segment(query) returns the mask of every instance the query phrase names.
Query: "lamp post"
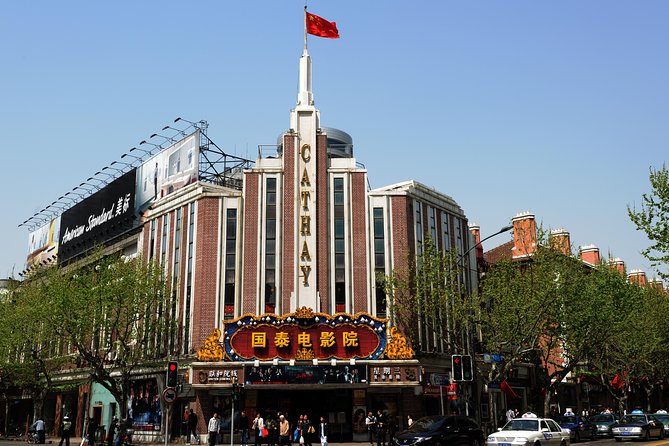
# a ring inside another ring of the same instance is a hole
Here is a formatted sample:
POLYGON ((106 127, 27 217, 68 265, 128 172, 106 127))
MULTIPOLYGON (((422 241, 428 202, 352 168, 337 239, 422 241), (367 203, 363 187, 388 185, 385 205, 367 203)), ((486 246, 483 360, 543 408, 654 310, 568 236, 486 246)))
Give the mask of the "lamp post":
MULTIPOLYGON (((465 267, 465 260, 470 253, 479 246, 485 241, 493 237, 498 235, 509 231, 513 229, 513 225, 508 225, 503 227, 496 232, 482 239, 474 244, 461 256, 456 260, 458 265, 462 259, 462 264, 463 270, 465 267)), ((465 412, 468 417, 469 415, 469 391, 465 390, 464 394, 465 402, 465 412)), ((467 332, 467 337, 465 344, 468 348, 471 341, 471 334, 468 327, 467 332)), ((493 408, 492 407, 492 394, 489 394, 489 407, 493 408)), ((473 373, 473 369, 474 359, 471 357, 472 371, 473 373)), ((479 340, 482 334, 478 333, 479 340)), ((476 271, 478 276, 478 266, 475 271, 476 271)), ((470 268, 466 268, 469 270, 470 268)))
POLYGON ((238 383, 237 376, 233 375, 231 379, 232 381, 231 409, 231 425, 230 423, 231 428, 230 445, 234 446, 234 419, 235 405, 235 401, 237 397, 237 389, 238 383))

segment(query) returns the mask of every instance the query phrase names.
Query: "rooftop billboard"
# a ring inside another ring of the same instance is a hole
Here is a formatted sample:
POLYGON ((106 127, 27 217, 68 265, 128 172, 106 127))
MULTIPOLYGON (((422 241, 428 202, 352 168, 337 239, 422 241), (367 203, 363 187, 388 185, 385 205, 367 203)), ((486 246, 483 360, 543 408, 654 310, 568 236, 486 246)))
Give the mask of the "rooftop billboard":
POLYGON ((27 258, 26 265, 29 268, 33 266, 41 264, 43 262, 51 262, 50 259, 58 253, 58 245, 60 226, 60 215, 29 234, 29 253, 27 258))
POLYGON ((137 168, 136 209, 141 212, 155 201, 166 196, 176 190, 198 180, 198 170, 200 134, 198 130, 157 154, 146 161, 137 168))
POLYGON ((132 228, 135 220, 135 199, 136 169, 132 169, 106 186, 63 213, 61 217, 59 236, 59 262, 64 262, 97 245, 102 244, 132 228))

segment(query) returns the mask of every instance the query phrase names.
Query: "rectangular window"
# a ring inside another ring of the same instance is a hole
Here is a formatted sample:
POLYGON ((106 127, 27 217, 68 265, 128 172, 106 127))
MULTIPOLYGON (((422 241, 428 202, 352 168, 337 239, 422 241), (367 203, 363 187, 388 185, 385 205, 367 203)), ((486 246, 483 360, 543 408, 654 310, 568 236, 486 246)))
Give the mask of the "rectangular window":
POLYGON ((437 245, 437 238, 436 215, 436 211, 434 207, 428 207, 429 226, 431 239, 434 243, 436 247, 437 245))
MULTIPOLYGON (((175 220, 174 243, 172 278, 172 296, 171 309, 170 313, 172 320, 177 320, 178 312, 179 291, 180 263, 181 233, 182 218, 183 208, 179 207, 176 211, 175 220)), ((174 351, 174 349, 177 343, 177 332, 176 328, 172 328, 170 336, 170 352, 174 351)))
POLYGON ((277 213, 276 201, 277 189, 277 182, 276 178, 266 178, 266 207, 265 211, 266 215, 265 236, 265 289, 264 293, 265 307, 265 312, 270 313, 275 313, 277 300, 275 275, 276 267, 276 247, 277 213))
POLYGON ((416 256, 418 257, 422 256, 423 250, 423 227, 422 208, 422 204, 418 201, 414 199, 415 215, 415 226, 416 248, 416 256))
POLYGON ((190 336, 191 314, 192 287, 193 265, 194 232, 195 203, 190 203, 187 239, 188 246, 187 251, 186 294, 185 292, 184 318, 184 342, 183 353, 188 354, 189 352, 190 336))
POLYGON ((379 317, 386 317, 387 313, 387 308, 386 295, 381 278, 385 275, 385 229, 383 208, 377 207, 373 209, 374 247, 374 251, 375 291, 375 297, 376 315, 379 317))
POLYGON ((334 178, 333 183, 334 188, 333 192, 334 196, 333 198, 334 206, 333 212, 334 218, 334 257, 335 265, 334 269, 335 287, 335 312, 346 312, 346 288, 345 259, 345 221, 344 217, 345 213, 344 204, 344 178, 334 178))
POLYGON ((450 248, 450 242, 449 219, 449 214, 442 212, 441 216, 442 236, 442 250, 447 252, 450 248))
POLYGON ((224 319, 230 319, 234 318, 235 310, 235 287, 236 265, 237 219, 237 209, 227 209, 226 216, 226 225, 225 244, 226 248, 225 259, 225 275, 224 298, 224 319))
POLYGON ((155 241, 156 231, 156 219, 152 219, 150 225, 150 230, 149 251, 149 260, 153 260, 155 253, 155 245, 156 239, 155 241))

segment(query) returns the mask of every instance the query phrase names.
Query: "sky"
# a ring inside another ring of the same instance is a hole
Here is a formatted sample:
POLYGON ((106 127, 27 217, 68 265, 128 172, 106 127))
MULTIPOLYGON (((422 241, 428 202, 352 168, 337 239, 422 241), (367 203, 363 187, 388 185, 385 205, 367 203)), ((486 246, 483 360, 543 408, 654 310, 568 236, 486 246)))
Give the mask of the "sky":
MULTIPOLYGON (((545 1, 411 1, 310 0, 309 11, 337 24, 341 39, 308 38, 308 46, 313 64, 313 93, 323 126, 342 129, 353 137, 355 159, 366 166, 372 189, 412 179, 453 197, 485 238, 510 222, 517 213, 530 211, 544 228, 569 230, 573 247, 595 244, 603 257, 621 257, 629 270, 641 269, 654 279, 653 267, 639 253, 651 243, 628 219, 627 206, 640 206, 642 194, 650 192, 649 169, 662 167, 669 152, 669 3, 664 0, 629 1, 577 0, 545 1)), ((227 153, 255 160, 259 144, 276 144, 277 136, 289 128, 289 113, 297 100, 299 58, 303 49, 303 2, 284 0, 178 2, 166 0, 98 2, 85 1, 49 2, 6 2, 0 15, 0 127, 3 131, 0 170, 1 206, 0 277, 15 277, 25 268, 29 230, 18 226, 29 217, 178 118, 208 122, 208 136, 227 153)), ((485 251, 510 239, 508 232, 484 242, 485 251)))

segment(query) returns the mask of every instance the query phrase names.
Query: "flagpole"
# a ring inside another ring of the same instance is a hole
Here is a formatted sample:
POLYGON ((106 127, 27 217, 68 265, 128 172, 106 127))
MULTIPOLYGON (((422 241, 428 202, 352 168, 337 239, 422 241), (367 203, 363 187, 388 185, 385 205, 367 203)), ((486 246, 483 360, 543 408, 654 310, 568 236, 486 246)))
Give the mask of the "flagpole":
POLYGON ((304 10, 304 53, 307 53, 307 23, 306 25, 307 19, 307 6, 305 3, 304 10))

